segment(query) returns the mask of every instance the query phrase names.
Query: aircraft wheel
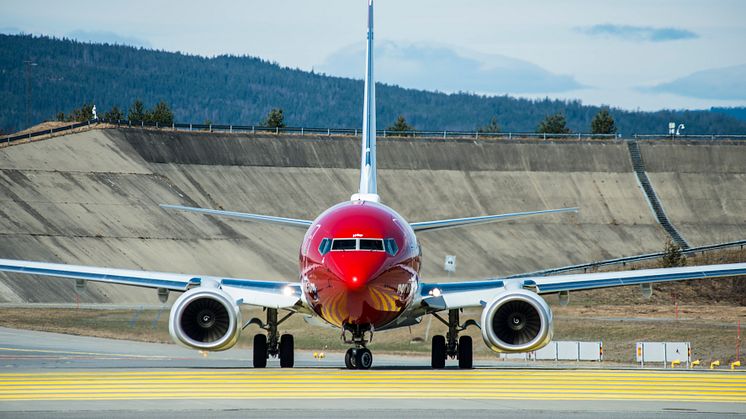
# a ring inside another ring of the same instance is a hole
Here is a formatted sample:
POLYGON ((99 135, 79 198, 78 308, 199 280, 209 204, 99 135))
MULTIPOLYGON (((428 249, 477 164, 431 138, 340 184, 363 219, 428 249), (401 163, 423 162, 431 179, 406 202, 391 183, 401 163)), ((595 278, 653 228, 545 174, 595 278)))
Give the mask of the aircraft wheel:
POLYGON ((370 368, 372 365, 373 358, 372 354, 370 350, 366 348, 361 348, 356 351, 355 358, 355 363, 358 369, 366 370, 370 368))
POLYGON ((445 367, 446 355, 446 338, 442 335, 435 335, 432 339, 431 364, 432 368, 437 369, 441 369, 445 367))
POLYGON ((265 368, 267 364, 268 354, 267 340, 267 336, 263 334, 258 334, 254 336, 253 345, 253 364, 254 368, 265 368))
POLYGON ((289 334, 285 334, 281 336, 279 347, 279 351, 280 365, 283 368, 292 368, 294 365, 294 337, 289 334))
POLYGON ((357 368, 356 361, 356 354, 357 350, 355 348, 351 348, 346 351, 345 358, 345 366, 349 369, 355 369, 357 368))
POLYGON ((471 336, 460 336, 458 346, 458 358, 459 368, 464 369, 471 369, 473 366, 473 351, 472 340, 471 336))

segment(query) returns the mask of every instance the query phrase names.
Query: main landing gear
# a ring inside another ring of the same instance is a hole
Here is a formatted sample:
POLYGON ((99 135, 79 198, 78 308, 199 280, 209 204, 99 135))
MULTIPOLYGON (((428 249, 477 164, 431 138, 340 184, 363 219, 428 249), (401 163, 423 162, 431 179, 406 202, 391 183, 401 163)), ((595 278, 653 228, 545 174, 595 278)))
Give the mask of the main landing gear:
POLYGON ((373 329, 368 325, 344 325, 342 335, 342 340, 348 344, 354 344, 355 347, 348 349, 345 355, 345 366, 349 369, 358 369, 367 370, 372 366, 373 358, 371 351, 364 346, 372 339, 373 329), (368 331, 370 339, 366 340, 364 335, 368 331), (351 339, 347 338, 346 331, 351 333, 351 339))
POLYGON ((278 314, 277 309, 266 309, 267 315, 266 323, 263 323, 259 318, 254 318, 247 322, 244 328, 251 324, 256 324, 261 328, 266 330, 268 334, 258 334, 254 336, 253 345, 253 364, 254 368, 265 368, 269 357, 279 357, 281 368, 292 368, 294 365, 294 339, 293 335, 287 334, 279 335, 278 326, 295 313, 289 313, 284 317, 278 321, 278 314))
POLYGON ((449 310, 449 317, 447 321, 435 313, 431 313, 448 327, 448 332, 445 337, 442 335, 433 336, 432 341, 431 364, 432 368, 437 369, 441 369, 445 367, 446 358, 458 358, 459 368, 466 369, 471 369, 473 366, 473 351, 472 338, 469 336, 458 336, 459 333, 470 326, 478 326, 474 320, 469 320, 462 325, 460 323, 458 309, 449 310))

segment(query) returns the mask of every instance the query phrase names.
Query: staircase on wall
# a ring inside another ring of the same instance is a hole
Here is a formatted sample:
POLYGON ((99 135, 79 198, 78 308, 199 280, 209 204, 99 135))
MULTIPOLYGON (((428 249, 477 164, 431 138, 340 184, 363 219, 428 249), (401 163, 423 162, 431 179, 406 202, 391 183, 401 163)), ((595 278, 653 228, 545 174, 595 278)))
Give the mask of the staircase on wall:
POLYGON ((684 239, 669 220, 652 186, 645 170, 645 166, 640 151, 637 141, 628 141, 627 143, 633 167, 639 183, 643 190, 650 206, 657 220, 674 242, 682 249, 686 249, 690 248, 689 244, 684 239))

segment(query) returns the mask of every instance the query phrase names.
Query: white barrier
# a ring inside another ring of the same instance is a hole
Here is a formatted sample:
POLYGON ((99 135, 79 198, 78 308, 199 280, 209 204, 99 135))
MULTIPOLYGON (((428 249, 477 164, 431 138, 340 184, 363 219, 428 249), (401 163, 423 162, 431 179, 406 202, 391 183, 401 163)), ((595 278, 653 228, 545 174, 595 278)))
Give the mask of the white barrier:
POLYGON ((690 342, 636 342, 636 360, 644 369, 645 363, 663 363, 664 368, 670 363, 674 361, 685 363, 688 368, 691 363, 691 346, 690 342))
POLYGON ((529 353, 525 352, 520 352, 522 353, 499 353, 498 356, 500 359, 509 360, 518 360, 527 361, 529 358, 529 353))
POLYGON ((538 350, 530 352, 513 354, 498 354, 501 359, 517 360, 552 361, 594 361, 598 362, 603 361, 603 342, 558 341, 553 341, 544 347, 538 350))

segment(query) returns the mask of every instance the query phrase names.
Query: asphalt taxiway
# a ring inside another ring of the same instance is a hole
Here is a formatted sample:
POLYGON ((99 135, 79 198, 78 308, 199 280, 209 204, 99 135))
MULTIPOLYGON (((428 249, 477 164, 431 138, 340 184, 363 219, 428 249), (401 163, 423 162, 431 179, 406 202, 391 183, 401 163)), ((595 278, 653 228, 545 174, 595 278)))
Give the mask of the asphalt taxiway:
POLYGON ((746 373, 722 371, 547 368, 531 369, 507 367, 505 363, 494 361, 478 361, 474 370, 452 368, 436 371, 427 368, 428 358, 376 354, 374 368, 368 371, 349 371, 341 368, 342 354, 330 353, 323 359, 315 359, 310 351, 297 351, 297 369, 270 368, 259 370, 250 368, 249 350, 240 349, 206 355, 174 345, 153 344, 0 328, 0 417, 169 417, 302 416, 307 417, 458 417, 462 416, 585 417, 668 417, 684 413, 696 417, 722 417, 746 415, 746 373))

